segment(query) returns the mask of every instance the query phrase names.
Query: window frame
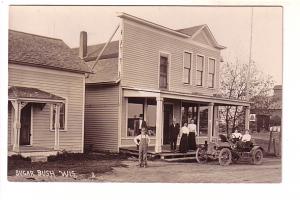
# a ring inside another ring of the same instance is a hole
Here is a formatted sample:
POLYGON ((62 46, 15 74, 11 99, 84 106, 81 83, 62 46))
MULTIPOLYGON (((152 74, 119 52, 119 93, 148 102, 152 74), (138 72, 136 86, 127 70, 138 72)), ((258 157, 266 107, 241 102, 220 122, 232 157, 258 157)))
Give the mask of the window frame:
POLYGON ((204 85, 205 79, 204 81, 205 68, 206 64, 205 66, 205 60, 206 60, 204 55, 200 54, 196 54, 196 86, 200 87, 204 87, 204 85), (200 70, 199 71, 198 61, 198 57, 202 57, 203 58, 201 76, 202 74, 201 85, 198 84, 198 73, 200 70))
POLYGON ((158 60, 158 89, 161 90, 161 89, 164 90, 169 90, 170 84, 170 76, 171 60, 171 53, 162 51, 159 51, 158 60), (162 87, 160 87, 160 74, 161 76, 160 71, 161 63, 160 61, 161 57, 166 57, 168 62, 167 63, 167 77, 166 75, 167 80, 167 84, 166 88, 162 87))
MULTIPOLYGON (((65 109, 64 120, 65 120, 64 129, 60 129, 58 130, 64 132, 68 131, 68 107, 67 98, 66 100, 63 104, 65 105, 65 109)), ((54 105, 52 103, 50 106, 50 131, 55 131, 55 127, 54 129, 52 125, 54 123, 53 120, 54 109, 54 105)))
POLYGON ((215 81, 216 73, 216 59, 212 57, 208 57, 208 70, 207 74, 208 72, 208 77, 207 82, 209 90, 210 89, 214 89, 216 85, 215 81), (212 83, 212 87, 210 87, 209 78, 211 73, 210 72, 210 59, 213 60, 214 60, 214 70, 212 83))
POLYGON ((183 53, 183 73, 182 80, 185 86, 186 85, 192 85, 192 78, 193 62, 193 52, 192 52, 185 50, 183 53), (191 58, 190 68, 189 73, 189 80, 188 84, 186 81, 185 83, 185 69, 189 69, 185 67, 185 55, 186 53, 190 54, 191 58))

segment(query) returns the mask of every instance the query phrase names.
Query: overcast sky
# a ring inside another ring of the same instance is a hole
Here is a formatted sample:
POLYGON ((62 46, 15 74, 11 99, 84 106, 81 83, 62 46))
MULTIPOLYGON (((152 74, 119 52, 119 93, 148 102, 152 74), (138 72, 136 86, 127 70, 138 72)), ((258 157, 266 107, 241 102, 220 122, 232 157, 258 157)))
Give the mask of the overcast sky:
MULTIPOLYGON (((10 7, 9 18, 9 28, 15 30, 63 39, 65 43, 71 47, 78 47, 79 43, 79 35, 80 31, 84 30, 88 32, 88 44, 95 44, 104 42, 109 38, 119 21, 118 17, 116 17, 116 12, 124 12, 153 22, 174 29, 178 29, 203 24, 208 25, 219 44, 226 46, 228 49, 221 51, 225 62, 232 62, 237 59, 242 63, 248 63, 249 55, 251 7, 202 7, 190 6, 156 7, 158 6, 139 7, 93 6, 86 7, 76 6, 19 6, 10 7)), ((253 32, 252 57, 261 71, 272 76, 276 84, 282 84, 282 11, 281 7, 255 7, 253 10, 253 32)))

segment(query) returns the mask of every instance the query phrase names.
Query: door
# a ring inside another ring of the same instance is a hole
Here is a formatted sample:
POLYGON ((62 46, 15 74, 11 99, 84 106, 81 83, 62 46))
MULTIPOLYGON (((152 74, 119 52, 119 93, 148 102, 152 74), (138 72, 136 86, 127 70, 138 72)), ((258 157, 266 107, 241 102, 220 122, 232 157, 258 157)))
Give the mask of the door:
POLYGON ((27 104, 21 111, 21 117, 20 122, 21 120, 20 138, 20 145, 29 145, 31 144, 30 139, 31 141, 31 104, 27 104))
POLYGON ((172 123, 173 117, 173 105, 171 104, 164 104, 164 124, 163 128, 164 126, 163 137, 163 144, 170 144, 169 128, 171 123, 172 123))

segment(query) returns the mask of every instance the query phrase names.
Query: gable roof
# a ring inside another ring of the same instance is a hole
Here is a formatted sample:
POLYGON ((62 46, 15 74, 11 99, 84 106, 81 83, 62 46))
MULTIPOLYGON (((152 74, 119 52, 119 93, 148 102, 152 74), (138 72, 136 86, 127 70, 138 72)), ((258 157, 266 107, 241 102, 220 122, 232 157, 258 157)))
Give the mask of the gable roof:
POLYGON ((170 34, 176 35, 180 37, 187 38, 192 38, 197 32, 205 29, 206 30, 209 37, 212 41, 213 42, 213 46, 218 49, 223 49, 227 47, 221 45, 216 41, 209 28, 206 24, 202 25, 195 26, 181 29, 177 30, 174 30, 170 28, 157 24, 154 23, 140 18, 130 15, 126 13, 118 13, 118 17, 133 21, 144 25, 149 26, 156 29, 166 32, 170 34))
POLYGON ((196 33, 199 29, 200 29, 205 25, 198 25, 200 26, 195 26, 181 29, 175 30, 177 31, 188 35, 191 36, 196 33))
MULTIPOLYGON (((118 57, 119 49, 119 42, 118 40, 116 41, 111 41, 107 46, 105 49, 105 50, 100 58, 101 59, 114 58, 118 57)), ((96 60, 97 57, 100 51, 102 50, 106 43, 100 43, 102 44, 91 45, 87 46, 87 57, 83 59, 86 61, 89 61, 96 60)), ((78 46, 77 48, 72 48, 72 50, 73 54, 78 56, 79 50, 78 46)))
POLYGON ((11 30, 9 30, 8 56, 8 62, 11 63, 41 67, 74 72, 79 73, 88 73, 90 72, 88 68, 85 64, 79 57, 74 55, 70 48, 60 39, 51 38, 32 34, 11 30))
POLYGON ((16 86, 12 86, 8 88, 8 95, 9 99, 35 99, 52 100, 61 101, 65 100, 65 99, 61 97, 50 93, 36 88, 22 87, 16 86))

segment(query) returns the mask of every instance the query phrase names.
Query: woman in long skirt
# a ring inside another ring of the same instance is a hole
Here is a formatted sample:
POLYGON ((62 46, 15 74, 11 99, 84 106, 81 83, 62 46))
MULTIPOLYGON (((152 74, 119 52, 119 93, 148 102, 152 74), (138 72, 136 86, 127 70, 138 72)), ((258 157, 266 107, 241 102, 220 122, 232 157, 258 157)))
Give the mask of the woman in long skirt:
POLYGON ((180 142, 179 151, 182 153, 186 153, 188 150, 188 138, 189 130, 187 126, 187 123, 185 122, 183 127, 181 129, 181 138, 180 142))
POLYGON ((196 150, 196 133, 197 127, 196 129, 196 124, 194 124, 194 120, 192 119, 188 125, 189 132, 188 137, 188 142, 189 146, 188 149, 191 150, 196 150))

